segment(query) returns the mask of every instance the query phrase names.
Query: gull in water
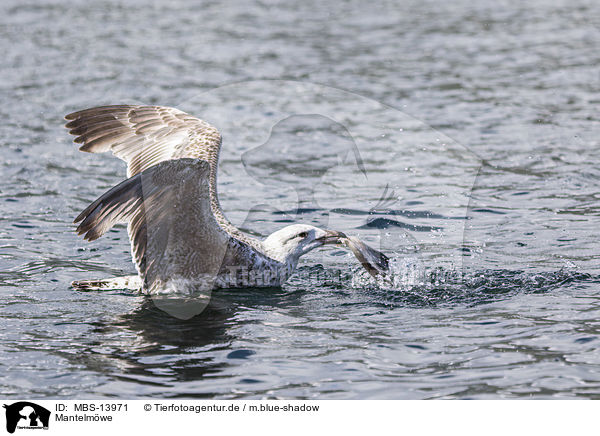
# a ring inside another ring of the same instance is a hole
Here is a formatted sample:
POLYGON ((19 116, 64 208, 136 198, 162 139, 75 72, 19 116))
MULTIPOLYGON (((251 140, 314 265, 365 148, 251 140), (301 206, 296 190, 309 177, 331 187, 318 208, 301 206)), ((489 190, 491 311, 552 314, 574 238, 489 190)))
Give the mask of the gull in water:
POLYGON ((75 220, 77 232, 90 242, 97 239, 117 223, 127 222, 133 260, 139 275, 107 279, 72 282, 76 289, 130 288, 154 295, 238 287, 279 287, 294 273, 300 257, 318 247, 331 244, 348 247, 371 275, 383 274, 388 268, 388 258, 356 238, 337 231, 321 229, 310 225, 296 224, 285 227, 260 240, 243 233, 227 220, 220 206, 217 193, 217 174, 221 135, 215 127, 178 109, 158 106, 116 105, 87 109, 66 115, 67 127, 81 145, 80 150, 92 153, 111 152, 127 163, 127 179, 106 192, 88 206, 75 220))

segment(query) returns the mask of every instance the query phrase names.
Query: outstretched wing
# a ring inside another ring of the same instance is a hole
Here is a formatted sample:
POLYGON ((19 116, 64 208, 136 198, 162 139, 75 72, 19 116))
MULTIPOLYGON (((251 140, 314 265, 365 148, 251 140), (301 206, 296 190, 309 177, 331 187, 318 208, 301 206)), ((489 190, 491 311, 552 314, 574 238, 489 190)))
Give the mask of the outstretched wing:
POLYGON ((118 222, 128 222, 133 257, 146 289, 151 293, 187 289, 210 289, 222 265, 230 236, 220 227, 211 211, 209 190, 207 181, 210 175, 208 163, 200 159, 184 158, 163 162, 146 169, 109 190, 86 208, 74 221, 80 223, 76 231, 88 240, 96 240, 118 222))
POLYGON ((223 229, 232 236, 256 248, 258 244, 256 240, 243 234, 226 219, 219 204, 216 185, 219 154, 221 143, 221 136, 217 129, 206 122, 174 108, 158 106, 118 105, 91 108, 65 115, 70 133, 77 136, 74 141, 82 144, 80 150, 93 153, 112 151, 114 155, 127 162, 128 177, 133 176, 163 161, 186 158, 200 159, 208 162, 210 173, 206 181, 209 187, 210 203, 213 214, 223 229))
POLYGON ((208 162, 211 170, 211 184, 215 184, 216 172, 221 142, 221 136, 217 129, 206 122, 174 108, 157 106, 123 105, 115 105, 92 108, 72 113, 65 116, 70 133, 77 136, 74 141, 81 144, 80 151, 95 153, 110 151, 118 157, 127 162, 128 178, 162 161, 183 158, 198 158, 208 162))

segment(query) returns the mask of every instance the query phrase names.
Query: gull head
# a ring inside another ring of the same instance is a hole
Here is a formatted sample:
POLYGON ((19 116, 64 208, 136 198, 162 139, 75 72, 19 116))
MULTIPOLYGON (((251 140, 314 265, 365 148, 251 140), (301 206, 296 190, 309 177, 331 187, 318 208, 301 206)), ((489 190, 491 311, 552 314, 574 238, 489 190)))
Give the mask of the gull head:
POLYGON ((343 233, 331 230, 324 230, 310 225, 302 224, 295 224, 283 228, 269 235, 263 242, 263 246, 266 252, 273 258, 294 268, 295 268, 300 257, 305 254, 318 247, 329 244, 334 245, 341 244, 346 237, 343 233))

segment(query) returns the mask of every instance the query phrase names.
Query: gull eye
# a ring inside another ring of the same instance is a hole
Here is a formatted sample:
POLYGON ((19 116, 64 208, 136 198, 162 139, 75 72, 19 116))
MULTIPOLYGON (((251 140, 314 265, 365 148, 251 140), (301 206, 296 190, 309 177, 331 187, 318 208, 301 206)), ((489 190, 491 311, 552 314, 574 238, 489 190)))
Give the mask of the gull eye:
POLYGON ((298 234, 298 238, 299 237, 302 239, 306 238, 308 236, 308 232, 302 232, 298 234))

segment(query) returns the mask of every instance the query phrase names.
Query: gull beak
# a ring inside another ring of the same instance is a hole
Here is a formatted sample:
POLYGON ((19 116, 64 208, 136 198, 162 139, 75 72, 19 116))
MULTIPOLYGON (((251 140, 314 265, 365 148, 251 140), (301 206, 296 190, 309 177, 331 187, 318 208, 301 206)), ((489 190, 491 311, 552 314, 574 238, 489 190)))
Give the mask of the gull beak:
POLYGON ((325 235, 315 239, 315 240, 322 244, 320 245, 333 244, 331 245, 341 244, 346 237, 344 233, 332 230, 326 230, 325 235))

